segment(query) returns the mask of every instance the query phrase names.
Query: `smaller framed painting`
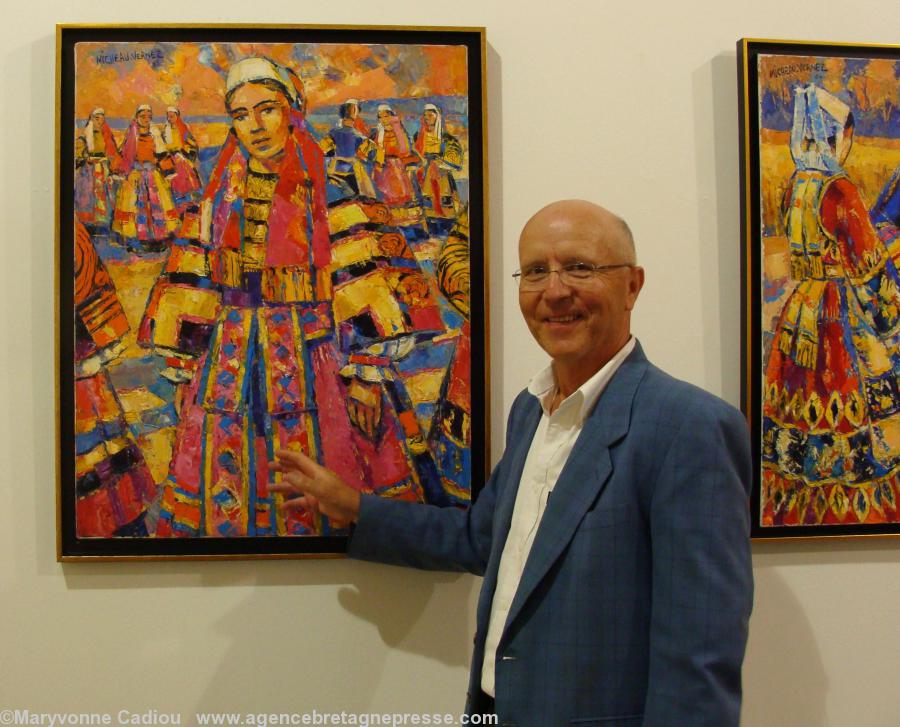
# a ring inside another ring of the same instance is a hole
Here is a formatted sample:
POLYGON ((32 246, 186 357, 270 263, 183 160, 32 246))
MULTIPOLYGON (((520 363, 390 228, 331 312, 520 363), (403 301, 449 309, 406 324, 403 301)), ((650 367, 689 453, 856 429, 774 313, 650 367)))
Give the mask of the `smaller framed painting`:
POLYGON ((740 113, 744 324, 742 404, 750 422, 756 466, 752 504, 752 535, 757 538, 883 535, 900 535, 900 202, 900 47, 743 39, 737 43, 740 113))
POLYGON ((318 514, 283 508, 274 461, 279 450, 303 451, 364 494, 463 509, 477 497, 489 462, 485 394, 487 341, 484 29, 321 26, 60 26, 58 27, 58 259, 59 443, 58 550, 59 559, 298 557, 338 555, 346 550, 348 530, 318 514))

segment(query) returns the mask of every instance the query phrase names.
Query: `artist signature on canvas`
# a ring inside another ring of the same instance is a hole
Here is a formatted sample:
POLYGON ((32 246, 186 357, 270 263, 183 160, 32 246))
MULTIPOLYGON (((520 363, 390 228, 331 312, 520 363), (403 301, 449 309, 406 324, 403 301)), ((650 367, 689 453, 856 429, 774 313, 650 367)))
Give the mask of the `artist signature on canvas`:
POLYGON ((116 64, 139 60, 146 60, 150 62, 158 62, 163 60, 164 56, 162 51, 156 48, 147 51, 141 50, 122 52, 115 52, 99 53, 93 57, 95 62, 100 65, 116 64))
POLYGON ((770 71, 769 77, 773 78, 805 72, 818 72, 823 73, 827 70, 824 63, 796 63, 778 67, 770 71))

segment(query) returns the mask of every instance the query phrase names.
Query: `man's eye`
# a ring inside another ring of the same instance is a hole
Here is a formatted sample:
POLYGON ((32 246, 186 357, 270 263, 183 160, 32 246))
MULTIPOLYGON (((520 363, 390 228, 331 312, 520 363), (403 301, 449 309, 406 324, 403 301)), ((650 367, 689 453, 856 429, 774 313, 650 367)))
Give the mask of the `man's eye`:
POLYGON ((533 266, 523 269, 522 276, 528 279, 540 279, 548 274, 547 268, 543 266, 533 266))
POLYGON ((594 267, 588 264, 581 262, 577 262, 566 265, 563 269, 568 274, 580 278, 590 277, 594 271, 594 267))

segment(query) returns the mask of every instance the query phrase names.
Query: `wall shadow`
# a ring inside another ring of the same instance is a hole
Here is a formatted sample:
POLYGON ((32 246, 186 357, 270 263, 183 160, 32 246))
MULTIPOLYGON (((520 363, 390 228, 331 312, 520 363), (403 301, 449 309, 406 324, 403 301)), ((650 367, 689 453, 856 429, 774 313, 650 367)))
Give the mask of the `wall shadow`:
POLYGON ((774 564, 781 566, 806 566, 851 565, 889 563, 900 564, 900 549, 894 547, 897 543, 897 538, 866 537, 832 538, 798 539, 774 541, 757 540, 753 544, 753 554, 755 563, 774 564))
POLYGON ((25 310, 10 311, 18 322, 17 329, 27 320, 27 331, 20 340, 30 348, 30 360, 36 369, 31 374, 31 391, 17 390, 9 400, 8 413, 14 423, 10 430, 19 439, 31 435, 30 445, 21 449, 29 456, 11 458, 10 482, 31 482, 36 484, 35 490, 17 488, 16 499, 22 498, 12 509, 22 515, 31 511, 34 525, 31 534, 35 541, 33 571, 44 576, 56 573, 55 556, 56 505, 58 441, 54 434, 59 419, 54 414, 57 374, 54 362, 58 360, 55 325, 56 218, 53 214, 56 194, 55 112, 54 65, 47 60, 55 57, 55 37, 47 35, 34 42, 30 47, 31 64, 29 78, 29 113, 30 145, 26 152, 30 160, 24 173, 22 189, 27 189, 28 208, 19 211, 20 218, 27 220, 27 239, 18 246, 24 258, 29 260, 30 294, 25 310), (22 432, 18 400, 33 411, 33 432, 22 432))
POLYGON ((716 388, 722 397, 736 405, 740 399, 741 367, 741 278, 739 186, 738 118, 735 53, 723 53, 696 69, 692 75, 695 133, 694 143, 698 184, 698 206, 699 262, 704 283, 702 293, 702 331, 718 333, 718 345, 705 345, 703 354, 706 379, 711 385, 716 376, 721 377, 716 388))
POLYGON ((414 572, 402 568, 364 563, 345 563, 354 566, 348 583, 338 588, 336 604, 330 591, 313 599, 303 597, 316 589, 310 579, 302 578, 291 591, 296 597, 296 607, 285 613, 284 600, 273 606, 258 591, 267 588, 265 575, 256 584, 253 595, 218 617, 212 627, 228 645, 216 658, 216 668, 204 691, 197 695, 197 708, 222 710, 222 694, 234 695, 234 710, 246 703, 245 684, 254 684, 253 704, 267 704, 266 711, 308 711, 382 711, 386 693, 403 702, 386 706, 401 711, 445 709, 461 710, 464 703, 466 671, 470 656, 472 626, 470 622, 472 596, 481 580, 455 574, 414 572), (445 706, 422 701, 435 699, 433 685, 423 683, 414 671, 401 675, 407 690, 397 689, 397 651, 422 657, 448 668, 437 672, 447 675, 445 706), (282 674, 259 660, 267 648, 279 650, 279 661, 293 663, 291 675, 282 674), (342 608, 354 622, 336 630, 335 612, 342 608), (271 678, 259 678, 259 669, 271 670, 271 678))
POLYGON ((503 146, 502 61, 496 50, 488 42, 486 56, 488 168, 487 181, 488 186, 487 217, 489 224, 489 248, 485 257, 488 268, 486 279, 489 283, 489 340, 490 370, 486 400, 489 406, 490 456, 488 465, 492 466, 501 456, 504 445, 503 424, 505 420, 502 379, 505 364, 504 327, 506 312, 503 296, 504 284, 504 269, 503 146))
POLYGON ((744 699, 742 713, 742 725, 789 725, 793 727, 820 727, 825 724, 826 696, 829 684, 815 634, 799 600, 786 580, 772 567, 755 568, 755 601, 747 652, 744 664, 744 699))

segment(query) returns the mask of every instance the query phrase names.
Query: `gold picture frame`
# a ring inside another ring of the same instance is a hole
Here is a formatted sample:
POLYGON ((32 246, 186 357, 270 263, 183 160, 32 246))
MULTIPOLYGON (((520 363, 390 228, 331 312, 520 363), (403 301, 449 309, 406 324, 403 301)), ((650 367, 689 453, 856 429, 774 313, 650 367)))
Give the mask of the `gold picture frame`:
POLYGON ((441 27, 218 25, 59 25, 57 29, 57 554, 60 561, 98 560, 340 557, 349 533, 318 516, 288 514, 267 486, 278 476, 266 467, 279 447, 307 451, 366 493, 465 508, 483 486, 489 462, 486 88, 484 28, 441 27))
POLYGON ((742 39, 737 44, 741 136, 741 224, 743 255, 743 367, 742 404, 750 425, 756 463, 752 496, 752 537, 762 539, 900 535, 900 291, 900 213, 900 115, 896 112, 900 88, 900 46, 752 39, 742 39))

